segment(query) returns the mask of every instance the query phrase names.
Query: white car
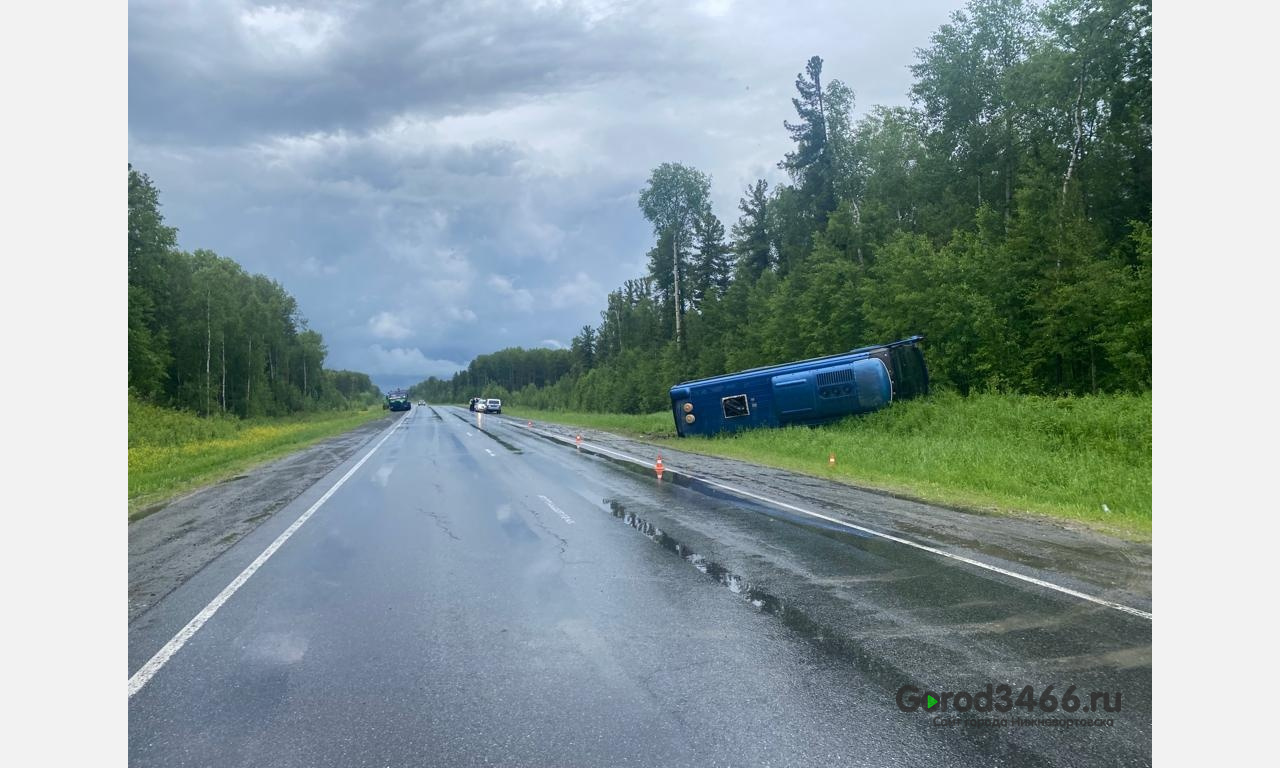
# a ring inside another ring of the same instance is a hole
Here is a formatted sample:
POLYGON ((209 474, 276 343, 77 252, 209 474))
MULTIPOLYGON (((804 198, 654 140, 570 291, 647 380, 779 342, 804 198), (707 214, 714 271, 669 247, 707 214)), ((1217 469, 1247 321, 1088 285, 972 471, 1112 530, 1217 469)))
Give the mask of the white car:
POLYGON ((482 404, 486 412, 497 413, 501 413, 502 404, 500 399, 489 399, 480 404, 476 407, 479 409, 482 404))
POLYGON ((479 399, 474 405, 474 411, 481 413, 487 412, 487 401, 483 399, 479 399))

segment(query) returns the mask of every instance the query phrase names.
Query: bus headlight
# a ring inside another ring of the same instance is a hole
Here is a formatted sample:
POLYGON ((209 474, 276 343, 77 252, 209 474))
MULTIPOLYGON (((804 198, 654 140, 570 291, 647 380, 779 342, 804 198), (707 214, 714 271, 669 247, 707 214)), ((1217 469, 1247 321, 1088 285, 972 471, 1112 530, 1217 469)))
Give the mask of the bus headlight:
POLYGON ((688 424, 692 424, 695 420, 695 416, 691 413, 687 413, 684 418, 685 422, 688 424))
POLYGON ((686 402, 683 406, 683 411, 687 414, 692 412, 693 408, 693 404, 690 402, 686 402))

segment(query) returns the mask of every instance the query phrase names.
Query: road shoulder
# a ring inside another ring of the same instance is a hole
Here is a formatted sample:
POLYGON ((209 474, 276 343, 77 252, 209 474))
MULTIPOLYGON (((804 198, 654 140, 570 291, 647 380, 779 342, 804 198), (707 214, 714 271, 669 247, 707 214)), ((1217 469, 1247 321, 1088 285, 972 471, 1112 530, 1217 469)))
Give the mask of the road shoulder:
POLYGON ((128 567, 128 619, 130 623, 253 530, 261 525, 392 424, 395 417, 389 415, 270 463, 252 469, 243 474, 170 501, 164 508, 129 524, 128 567))
MULTIPOLYGON (((1084 526, 1041 516, 996 515, 939 506, 827 479, 731 459, 682 451, 593 429, 538 422, 534 431, 565 441, 569 447, 580 434, 588 451, 594 445, 651 462, 661 453, 666 471, 706 479, 912 541, 936 549, 1077 589, 1093 596, 1150 612, 1152 544, 1112 536, 1084 526)), ((523 420, 503 419, 518 429, 527 427, 523 420)))

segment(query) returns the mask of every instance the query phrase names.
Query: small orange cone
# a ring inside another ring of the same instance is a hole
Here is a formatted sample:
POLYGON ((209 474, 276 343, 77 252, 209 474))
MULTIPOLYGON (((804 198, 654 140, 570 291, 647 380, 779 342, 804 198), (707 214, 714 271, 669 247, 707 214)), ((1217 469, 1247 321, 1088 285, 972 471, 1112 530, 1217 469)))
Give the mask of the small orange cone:
POLYGON ((576 444, 580 449, 582 442, 582 438, 581 434, 578 434, 576 438, 576 444))
POLYGON ((533 426, 531 420, 529 420, 527 424, 527 427, 531 428, 533 426))
POLYGON ((828 463, 829 467, 835 467, 836 461, 834 453, 833 452, 829 454, 829 458, 828 463))
POLYGON ((664 466, 661 454, 658 454, 655 466, 655 469, 658 479, 661 480, 664 470, 664 466))

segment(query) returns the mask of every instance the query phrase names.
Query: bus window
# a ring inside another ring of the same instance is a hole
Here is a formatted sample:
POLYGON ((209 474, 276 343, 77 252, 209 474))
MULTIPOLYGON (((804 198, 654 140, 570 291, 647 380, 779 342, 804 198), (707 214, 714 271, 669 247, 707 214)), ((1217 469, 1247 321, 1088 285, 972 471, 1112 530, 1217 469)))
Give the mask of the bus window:
POLYGON ((722 399, 722 405, 725 419, 745 416, 749 415, 749 410, 746 395, 742 395, 727 397, 722 399))

